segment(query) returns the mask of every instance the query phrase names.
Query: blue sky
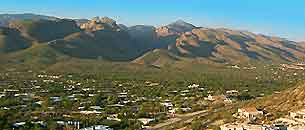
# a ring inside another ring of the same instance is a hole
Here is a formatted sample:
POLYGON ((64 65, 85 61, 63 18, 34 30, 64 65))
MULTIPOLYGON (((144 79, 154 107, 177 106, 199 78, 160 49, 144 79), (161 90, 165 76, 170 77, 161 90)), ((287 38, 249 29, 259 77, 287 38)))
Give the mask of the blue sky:
POLYGON ((0 13, 33 13, 49 15, 72 18, 90 18, 96 16, 108 16, 113 18, 119 22, 128 25, 145 24, 158 26, 170 23, 178 19, 182 19, 197 26, 212 27, 223 27, 242 30, 249 30, 249 31, 288 38, 292 40, 305 40, 305 0, 2 0, 0 6, 0 13))

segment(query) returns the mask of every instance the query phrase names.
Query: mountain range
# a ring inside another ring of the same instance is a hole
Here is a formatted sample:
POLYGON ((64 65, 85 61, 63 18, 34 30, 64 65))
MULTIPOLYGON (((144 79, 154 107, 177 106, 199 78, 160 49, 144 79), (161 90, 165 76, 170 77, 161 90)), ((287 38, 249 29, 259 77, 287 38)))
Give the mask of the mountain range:
POLYGON ((0 55, 1 59, 0 63, 19 63, 36 62, 46 64, 54 64, 60 61, 58 59, 66 58, 98 60, 118 61, 156 66, 161 67, 179 62, 189 62, 198 61, 204 63, 226 63, 234 64, 254 62, 274 62, 278 63, 304 61, 305 57, 305 43, 292 41, 282 38, 269 36, 243 31, 220 28, 211 28, 197 27, 182 20, 177 21, 167 25, 159 27, 144 25, 139 25, 128 27, 122 24, 118 24, 115 20, 107 17, 96 17, 90 20, 84 19, 63 19, 47 16, 31 14, 4 14, 0 16, 0 55))

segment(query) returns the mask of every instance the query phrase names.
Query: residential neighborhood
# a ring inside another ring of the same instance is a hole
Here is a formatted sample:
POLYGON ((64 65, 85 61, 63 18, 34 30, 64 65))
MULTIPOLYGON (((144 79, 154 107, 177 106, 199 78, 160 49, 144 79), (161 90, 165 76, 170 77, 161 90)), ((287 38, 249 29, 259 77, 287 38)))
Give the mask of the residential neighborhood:
MULTIPOLYGON (((59 129, 79 129, 83 130, 98 129, 106 130, 119 129, 130 127, 146 129, 154 129, 167 128, 180 123, 187 125, 201 118, 209 119, 210 115, 216 114, 234 106, 242 102, 262 98, 267 92, 260 91, 254 95, 253 90, 247 88, 243 89, 231 88, 220 91, 212 87, 205 82, 187 82, 169 87, 173 85, 165 82, 161 82, 145 80, 143 81, 119 80, 100 80, 93 75, 86 76, 77 74, 52 74, 44 72, 34 73, 32 71, 22 72, 13 72, 1 73, 0 92, 0 112, 3 112, 2 116, 14 115, 19 118, 8 121, 7 127, 15 129, 24 129, 28 127, 45 128, 53 127, 59 129), (23 114, 26 113, 26 119, 23 114)), ((265 123, 270 118, 270 113, 262 108, 248 107, 239 107, 229 115, 233 117, 235 122, 215 124, 222 130, 242 129, 261 129, 272 130, 278 128, 299 128, 303 127, 303 117, 305 117, 303 110, 296 111, 292 111, 287 116, 272 120, 273 123, 265 123)), ((272 73, 270 78, 274 81, 279 81, 285 77, 285 81, 303 76, 304 72, 297 70, 290 70, 282 69, 283 65, 269 69, 272 73)), ((264 75, 254 75, 255 82, 259 82, 264 75)), ((251 67, 244 71, 255 71, 255 67, 251 67)), ((275 91, 274 94, 280 94, 280 92, 275 91)), ((239 67, 242 69, 247 67, 239 67)))

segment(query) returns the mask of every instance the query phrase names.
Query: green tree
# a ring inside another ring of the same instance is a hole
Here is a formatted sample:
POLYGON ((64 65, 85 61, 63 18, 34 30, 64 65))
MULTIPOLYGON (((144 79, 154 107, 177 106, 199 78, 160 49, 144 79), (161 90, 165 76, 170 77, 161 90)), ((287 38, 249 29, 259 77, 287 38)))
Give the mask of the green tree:
POLYGON ((194 130, 202 130, 204 128, 201 121, 195 120, 197 121, 193 121, 191 124, 191 129, 194 130))
POLYGON ((115 104, 119 102, 119 98, 116 96, 109 96, 107 99, 107 103, 110 104, 115 104))

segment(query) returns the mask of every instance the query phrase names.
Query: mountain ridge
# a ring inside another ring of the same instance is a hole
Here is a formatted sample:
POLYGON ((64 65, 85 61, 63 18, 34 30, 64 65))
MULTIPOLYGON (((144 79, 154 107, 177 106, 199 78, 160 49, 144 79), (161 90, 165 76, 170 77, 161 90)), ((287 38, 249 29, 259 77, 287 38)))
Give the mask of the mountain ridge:
MULTIPOLYGON (((47 44, 45 48, 51 48, 55 51, 63 54, 68 57, 86 59, 103 59, 111 61, 120 61, 151 65, 161 67, 168 63, 183 62, 185 59, 190 60, 200 60, 219 63, 229 63, 233 64, 244 63, 252 61, 269 61, 277 63, 303 61, 305 58, 305 45, 303 41, 299 43, 281 38, 252 33, 247 31, 243 31, 220 28, 211 28, 197 27, 191 24, 181 20, 176 21, 167 25, 157 28, 153 26, 143 25, 139 25, 128 27, 122 24, 119 24, 114 20, 108 17, 96 17, 91 20, 83 20, 77 24, 77 20, 65 19, 45 20, 47 19, 19 20, 10 21, 8 28, 3 32, 15 32, 8 35, 2 32, 1 36, 7 39, 0 41, 0 50, 5 50, 8 45, 14 46, 12 50, 15 51, 30 50, 36 44, 47 44), (19 41, 8 40, 10 39, 24 39, 19 41)), ((3 58, 8 54, 0 54, 3 58)), ((34 49, 43 49, 44 47, 34 49)), ((9 50, 7 53, 11 53, 9 50)))
POLYGON ((59 19, 59 18, 51 16, 42 15, 30 13, 25 13, 21 14, 0 14, 0 26, 7 27, 8 27, 8 26, 11 21, 20 20, 55 20, 59 19))

